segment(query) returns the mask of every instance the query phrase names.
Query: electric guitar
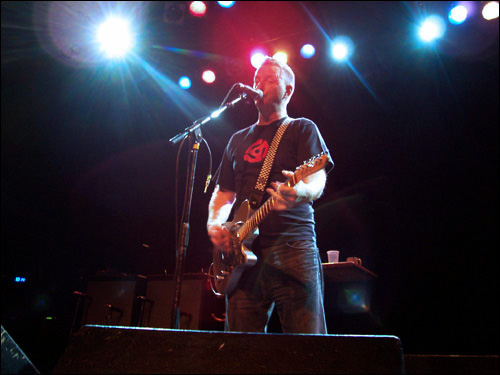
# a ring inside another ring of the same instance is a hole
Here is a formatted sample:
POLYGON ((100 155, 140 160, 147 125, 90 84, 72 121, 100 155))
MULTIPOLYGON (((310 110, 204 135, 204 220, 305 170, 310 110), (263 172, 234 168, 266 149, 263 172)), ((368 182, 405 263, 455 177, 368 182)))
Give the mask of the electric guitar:
MULTIPOLYGON (((214 247, 212 261, 209 271, 213 292, 219 296, 226 294, 230 294, 234 289, 242 273, 246 268, 254 265, 257 261, 257 257, 250 249, 251 244, 258 233, 258 226, 270 212, 275 204, 275 199, 271 196, 256 210, 252 212, 248 199, 243 202, 235 213, 233 221, 224 223, 225 228, 231 233, 230 242, 230 250, 226 252, 220 248, 214 247)), ((321 154, 303 163, 285 183, 288 187, 293 187, 300 181, 306 177, 323 168, 327 162, 328 158, 328 154, 321 154)))

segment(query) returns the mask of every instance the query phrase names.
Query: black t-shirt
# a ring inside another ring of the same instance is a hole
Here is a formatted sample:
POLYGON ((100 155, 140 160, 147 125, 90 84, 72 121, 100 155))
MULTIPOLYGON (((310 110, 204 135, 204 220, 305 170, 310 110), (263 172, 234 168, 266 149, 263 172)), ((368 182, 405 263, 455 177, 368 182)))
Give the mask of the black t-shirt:
MULTIPOLYGON (((284 119, 280 119, 268 125, 252 125, 233 134, 225 150, 220 168, 220 173, 217 182, 222 189, 236 192, 236 201, 233 207, 233 213, 245 199, 249 199, 255 186, 256 180, 260 172, 263 162, 276 131, 284 119)), ((280 142, 268 180, 268 187, 271 182, 279 181, 283 183, 286 179, 280 171, 285 170, 293 171, 306 161, 322 152, 328 153, 328 149, 316 125, 311 120, 304 118, 299 118, 291 121, 280 142)), ((280 243, 300 239, 315 238, 314 221, 314 211, 311 203, 306 203, 284 211, 271 211, 259 226, 259 242, 261 246, 268 246, 274 243, 280 243)), ((325 169, 328 172, 334 167, 330 157, 325 169)), ((262 203, 270 196, 266 192, 261 203, 262 203)))

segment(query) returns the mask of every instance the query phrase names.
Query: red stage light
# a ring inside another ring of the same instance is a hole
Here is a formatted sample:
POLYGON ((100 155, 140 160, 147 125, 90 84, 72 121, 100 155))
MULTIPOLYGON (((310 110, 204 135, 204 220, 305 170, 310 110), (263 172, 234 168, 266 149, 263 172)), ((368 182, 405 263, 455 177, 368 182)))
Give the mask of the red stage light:
POLYGON ((201 17, 205 15, 206 11, 207 8, 205 3, 201 1, 192 1, 189 6, 189 10, 192 15, 196 17, 201 17))
POLYGON ((202 78, 205 83, 210 84, 214 82, 216 78, 215 74, 213 71, 209 70, 205 70, 202 74, 202 78))

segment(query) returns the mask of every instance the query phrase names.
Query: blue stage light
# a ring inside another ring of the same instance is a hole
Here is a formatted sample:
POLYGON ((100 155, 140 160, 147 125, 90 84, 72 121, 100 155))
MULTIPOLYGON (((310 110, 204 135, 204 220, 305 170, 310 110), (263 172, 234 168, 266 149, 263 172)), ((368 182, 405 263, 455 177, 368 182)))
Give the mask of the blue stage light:
POLYGON ((221 7, 225 8, 229 8, 233 6, 235 3, 235 1, 218 1, 218 3, 221 7))
POLYGON ((352 41, 349 37, 343 36, 338 36, 332 41, 331 48, 331 54, 335 60, 341 62, 349 59, 353 52, 354 47, 352 41))
POLYGON ((191 81, 188 76, 183 76, 181 77, 180 77, 178 82, 180 87, 184 89, 189 89, 191 86, 191 81))
POLYGON ((303 45, 300 51, 301 56, 304 58, 310 58, 314 56, 315 52, 315 48, 313 45, 309 44, 304 44, 306 45, 303 45))
POLYGON ((446 25, 442 17, 436 15, 428 16, 420 26, 418 33, 419 37, 425 42, 431 42, 443 36, 446 30, 446 25))

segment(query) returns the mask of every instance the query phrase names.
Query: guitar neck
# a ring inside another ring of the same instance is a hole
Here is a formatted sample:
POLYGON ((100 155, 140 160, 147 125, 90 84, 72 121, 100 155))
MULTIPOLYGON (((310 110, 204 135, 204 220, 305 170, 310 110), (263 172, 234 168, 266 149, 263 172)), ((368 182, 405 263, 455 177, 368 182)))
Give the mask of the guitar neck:
MULTIPOLYGON (((322 153, 312 158, 305 162, 301 166, 297 167, 295 173, 284 183, 289 187, 295 186, 299 181, 324 167, 328 160, 328 152, 322 152, 322 153)), ((242 243, 249 233, 253 232, 257 226, 261 223, 275 205, 275 198, 272 196, 267 199, 265 203, 254 212, 238 230, 236 233, 242 243)))
MULTIPOLYGON (((255 229, 264 219, 269 213, 273 207, 275 203, 275 199, 271 195, 265 202, 265 203, 258 208, 237 231, 240 241, 242 241, 246 238, 248 234, 253 232, 255 229)), ((296 175, 294 174, 285 184, 290 187, 295 186, 296 182, 296 175)))

